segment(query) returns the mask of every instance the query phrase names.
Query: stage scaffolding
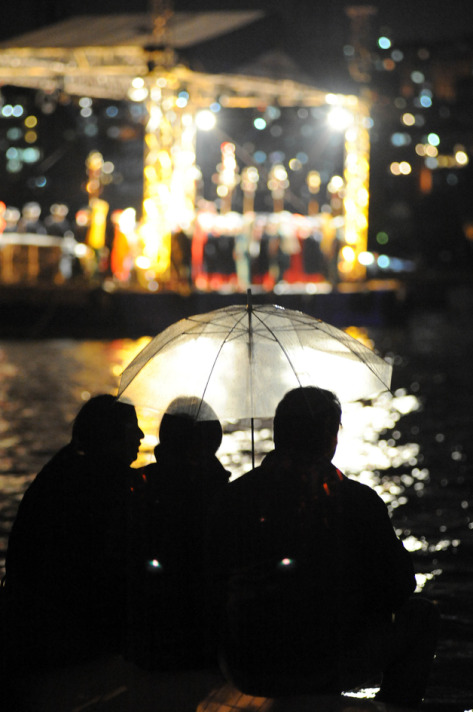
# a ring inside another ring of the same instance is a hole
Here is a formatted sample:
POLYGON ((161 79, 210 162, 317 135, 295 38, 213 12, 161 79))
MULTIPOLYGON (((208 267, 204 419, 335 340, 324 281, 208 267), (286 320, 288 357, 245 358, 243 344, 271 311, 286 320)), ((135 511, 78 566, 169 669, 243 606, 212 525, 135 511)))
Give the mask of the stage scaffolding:
MULTIPOLYGON (((317 107, 327 105, 346 110, 352 119, 345 131, 343 206, 344 238, 339 260, 339 271, 343 280, 356 281, 365 278, 365 269, 358 258, 367 248, 369 189, 369 131, 370 105, 364 97, 327 92, 301 82, 235 74, 211 74, 192 70, 179 61, 179 41, 173 47, 156 45, 156 35, 129 36, 131 27, 137 26, 137 15, 100 17, 82 16, 0 45, 0 82, 45 91, 61 91, 70 95, 145 102, 147 112, 144 146, 144 173, 143 218, 139 229, 145 257, 156 282, 167 283, 170 273, 171 233, 194 217, 196 189, 196 116, 199 110, 207 108, 217 101, 225 108, 257 108, 274 105, 281 107, 317 107), (184 91, 189 98, 184 104, 180 99, 184 91)), ((224 13, 183 13, 182 22, 190 34, 191 15, 196 15, 194 31, 209 35, 226 32, 250 23, 262 13, 249 11, 224 13)), ((174 35, 185 42, 185 31, 174 35)), ((172 19, 179 23, 179 12, 172 19)), ((143 16, 142 26, 150 19, 143 16)))

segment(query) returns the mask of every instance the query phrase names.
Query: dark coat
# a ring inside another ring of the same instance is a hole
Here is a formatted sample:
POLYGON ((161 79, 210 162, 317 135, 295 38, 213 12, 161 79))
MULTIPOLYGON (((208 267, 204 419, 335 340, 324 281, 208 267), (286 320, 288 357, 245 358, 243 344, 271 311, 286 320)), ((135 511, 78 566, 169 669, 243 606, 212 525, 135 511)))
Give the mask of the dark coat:
POLYGON ((6 562, 6 589, 17 631, 16 640, 21 640, 22 630, 27 637, 27 647, 41 658, 56 657, 60 661, 76 654, 86 657, 98 650, 119 650, 123 623, 126 619, 127 587, 135 566, 139 565, 140 545, 138 493, 139 483, 137 472, 128 467, 110 462, 98 462, 78 452, 70 444, 58 452, 36 477, 22 499, 9 538, 6 562), (48 646, 55 649, 47 652, 48 646))
POLYGON ((133 655, 137 663, 152 668, 175 668, 204 665, 214 661, 211 641, 207 640, 204 556, 204 541, 210 506, 215 496, 227 485, 230 474, 213 454, 192 456, 184 446, 180 449, 159 445, 155 450, 156 462, 144 468, 149 504, 149 529, 148 572, 142 583, 143 619, 139 625, 142 631, 137 648, 133 655))
POLYGON ((393 612, 405 602, 415 588, 415 577, 410 557, 393 530, 385 504, 373 490, 344 476, 328 463, 315 466, 272 452, 261 466, 231 483, 217 503, 211 518, 208 546, 209 595, 222 622, 224 658, 230 676, 246 693, 271 695, 308 691, 302 678, 313 679, 314 670, 319 671, 320 687, 329 686, 343 656, 356 648, 369 629, 388 626, 393 612), (283 688, 285 676, 289 678, 288 689, 283 688))

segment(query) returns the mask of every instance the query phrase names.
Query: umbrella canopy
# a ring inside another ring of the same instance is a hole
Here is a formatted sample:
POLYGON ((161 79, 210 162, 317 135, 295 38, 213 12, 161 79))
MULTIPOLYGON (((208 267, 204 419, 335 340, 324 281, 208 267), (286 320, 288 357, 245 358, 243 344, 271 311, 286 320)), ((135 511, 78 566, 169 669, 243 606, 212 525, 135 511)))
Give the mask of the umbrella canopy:
POLYGON ((205 420, 207 411, 203 404, 209 404, 221 420, 272 417, 281 398, 292 388, 311 385, 332 390, 344 402, 368 398, 390 388, 392 366, 363 344, 339 329, 303 313, 273 305, 235 305, 180 320, 152 339, 121 374, 118 397, 139 406, 163 412, 177 396, 195 396, 195 418, 205 420))

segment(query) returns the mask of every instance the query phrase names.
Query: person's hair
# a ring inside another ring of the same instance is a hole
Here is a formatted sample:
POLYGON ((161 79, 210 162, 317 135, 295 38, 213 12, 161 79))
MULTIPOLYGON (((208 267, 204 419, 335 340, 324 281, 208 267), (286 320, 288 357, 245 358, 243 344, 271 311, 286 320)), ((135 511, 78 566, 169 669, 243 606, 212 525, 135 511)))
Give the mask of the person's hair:
POLYGON ((183 396, 175 399, 168 407, 162 418, 159 430, 159 437, 160 443, 170 448, 186 450, 198 448, 202 452, 209 454, 215 454, 222 441, 222 427, 215 412, 206 402, 196 398, 183 396))
POLYGON ((122 438, 125 433, 125 427, 129 420, 131 412, 134 412, 134 406, 118 401, 114 396, 107 394, 100 394, 91 398, 82 406, 73 423, 72 430, 72 441, 77 448, 87 453, 102 448, 105 442, 122 438))
POLYGON ((330 391, 315 387, 309 386, 294 389, 288 392, 278 404, 274 419, 274 438, 275 448, 290 451, 303 452, 322 456, 327 446, 338 432, 341 420, 341 405, 336 395, 330 391))

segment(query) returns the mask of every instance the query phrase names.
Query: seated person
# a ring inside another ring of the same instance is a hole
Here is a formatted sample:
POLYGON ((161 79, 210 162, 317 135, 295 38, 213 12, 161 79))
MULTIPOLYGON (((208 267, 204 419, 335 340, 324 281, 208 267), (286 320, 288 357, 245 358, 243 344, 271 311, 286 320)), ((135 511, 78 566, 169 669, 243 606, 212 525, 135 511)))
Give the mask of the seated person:
POLYGON ((7 549, 5 586, 12 648, 10 658, 22 665, 47 666, 84 659, 99 653, 119 650, 126 616, 127 580, 133 575, 134 555, 138 558, 139 516, 135 511, 140 479, 130 465, 136 458, 143 434, 139 427, 133 406, 119 402, 111 394, 92 397, 79 412, 72 427, 72 440, 47 463, 28 488, 21 502, 10 535, 7 549))
POLYGON ((305 386, 289 392, 278 405, 274 421, 274 449, 257 468, 231 483, 216 503, 210 522, 208 545, 209 597, 213 597, 214 613, 222 619, 222 669, 227 678, 245 694, 269 697, 322 693, 336 693, 373 682, 373 676, 383 675, 380 699, 399 704, 419 704, 424 692, 436 642, 436 610, 428 601, 412 597, 416 584, 411 559, 393 530, 385 504, 372 489, 343 475, 331 462, 335 452, 341 418, 341 406, 332 392, 305 386))
POLYGON ((182 397, 172 402, 163 417, 159 428, 159 443, 155 449, 156 462, 145 468, 150 508, 150 525, 149 574, 145 582, 147 619, 142 622, 143 633, 147 632, 148 652, 143 647, 144 634, 138 637, 134 660, 145 667, 176 668, 202 666, 215 661, 207 650, 204 616, 203 544, 209 507, 215 495, 227 485, 230 474, 220 463, 215 454, 222 441, 222 429, 215 413, 203 402, 199 413, 205 420, 196 419, 193 408, 197 399, 182 397))

